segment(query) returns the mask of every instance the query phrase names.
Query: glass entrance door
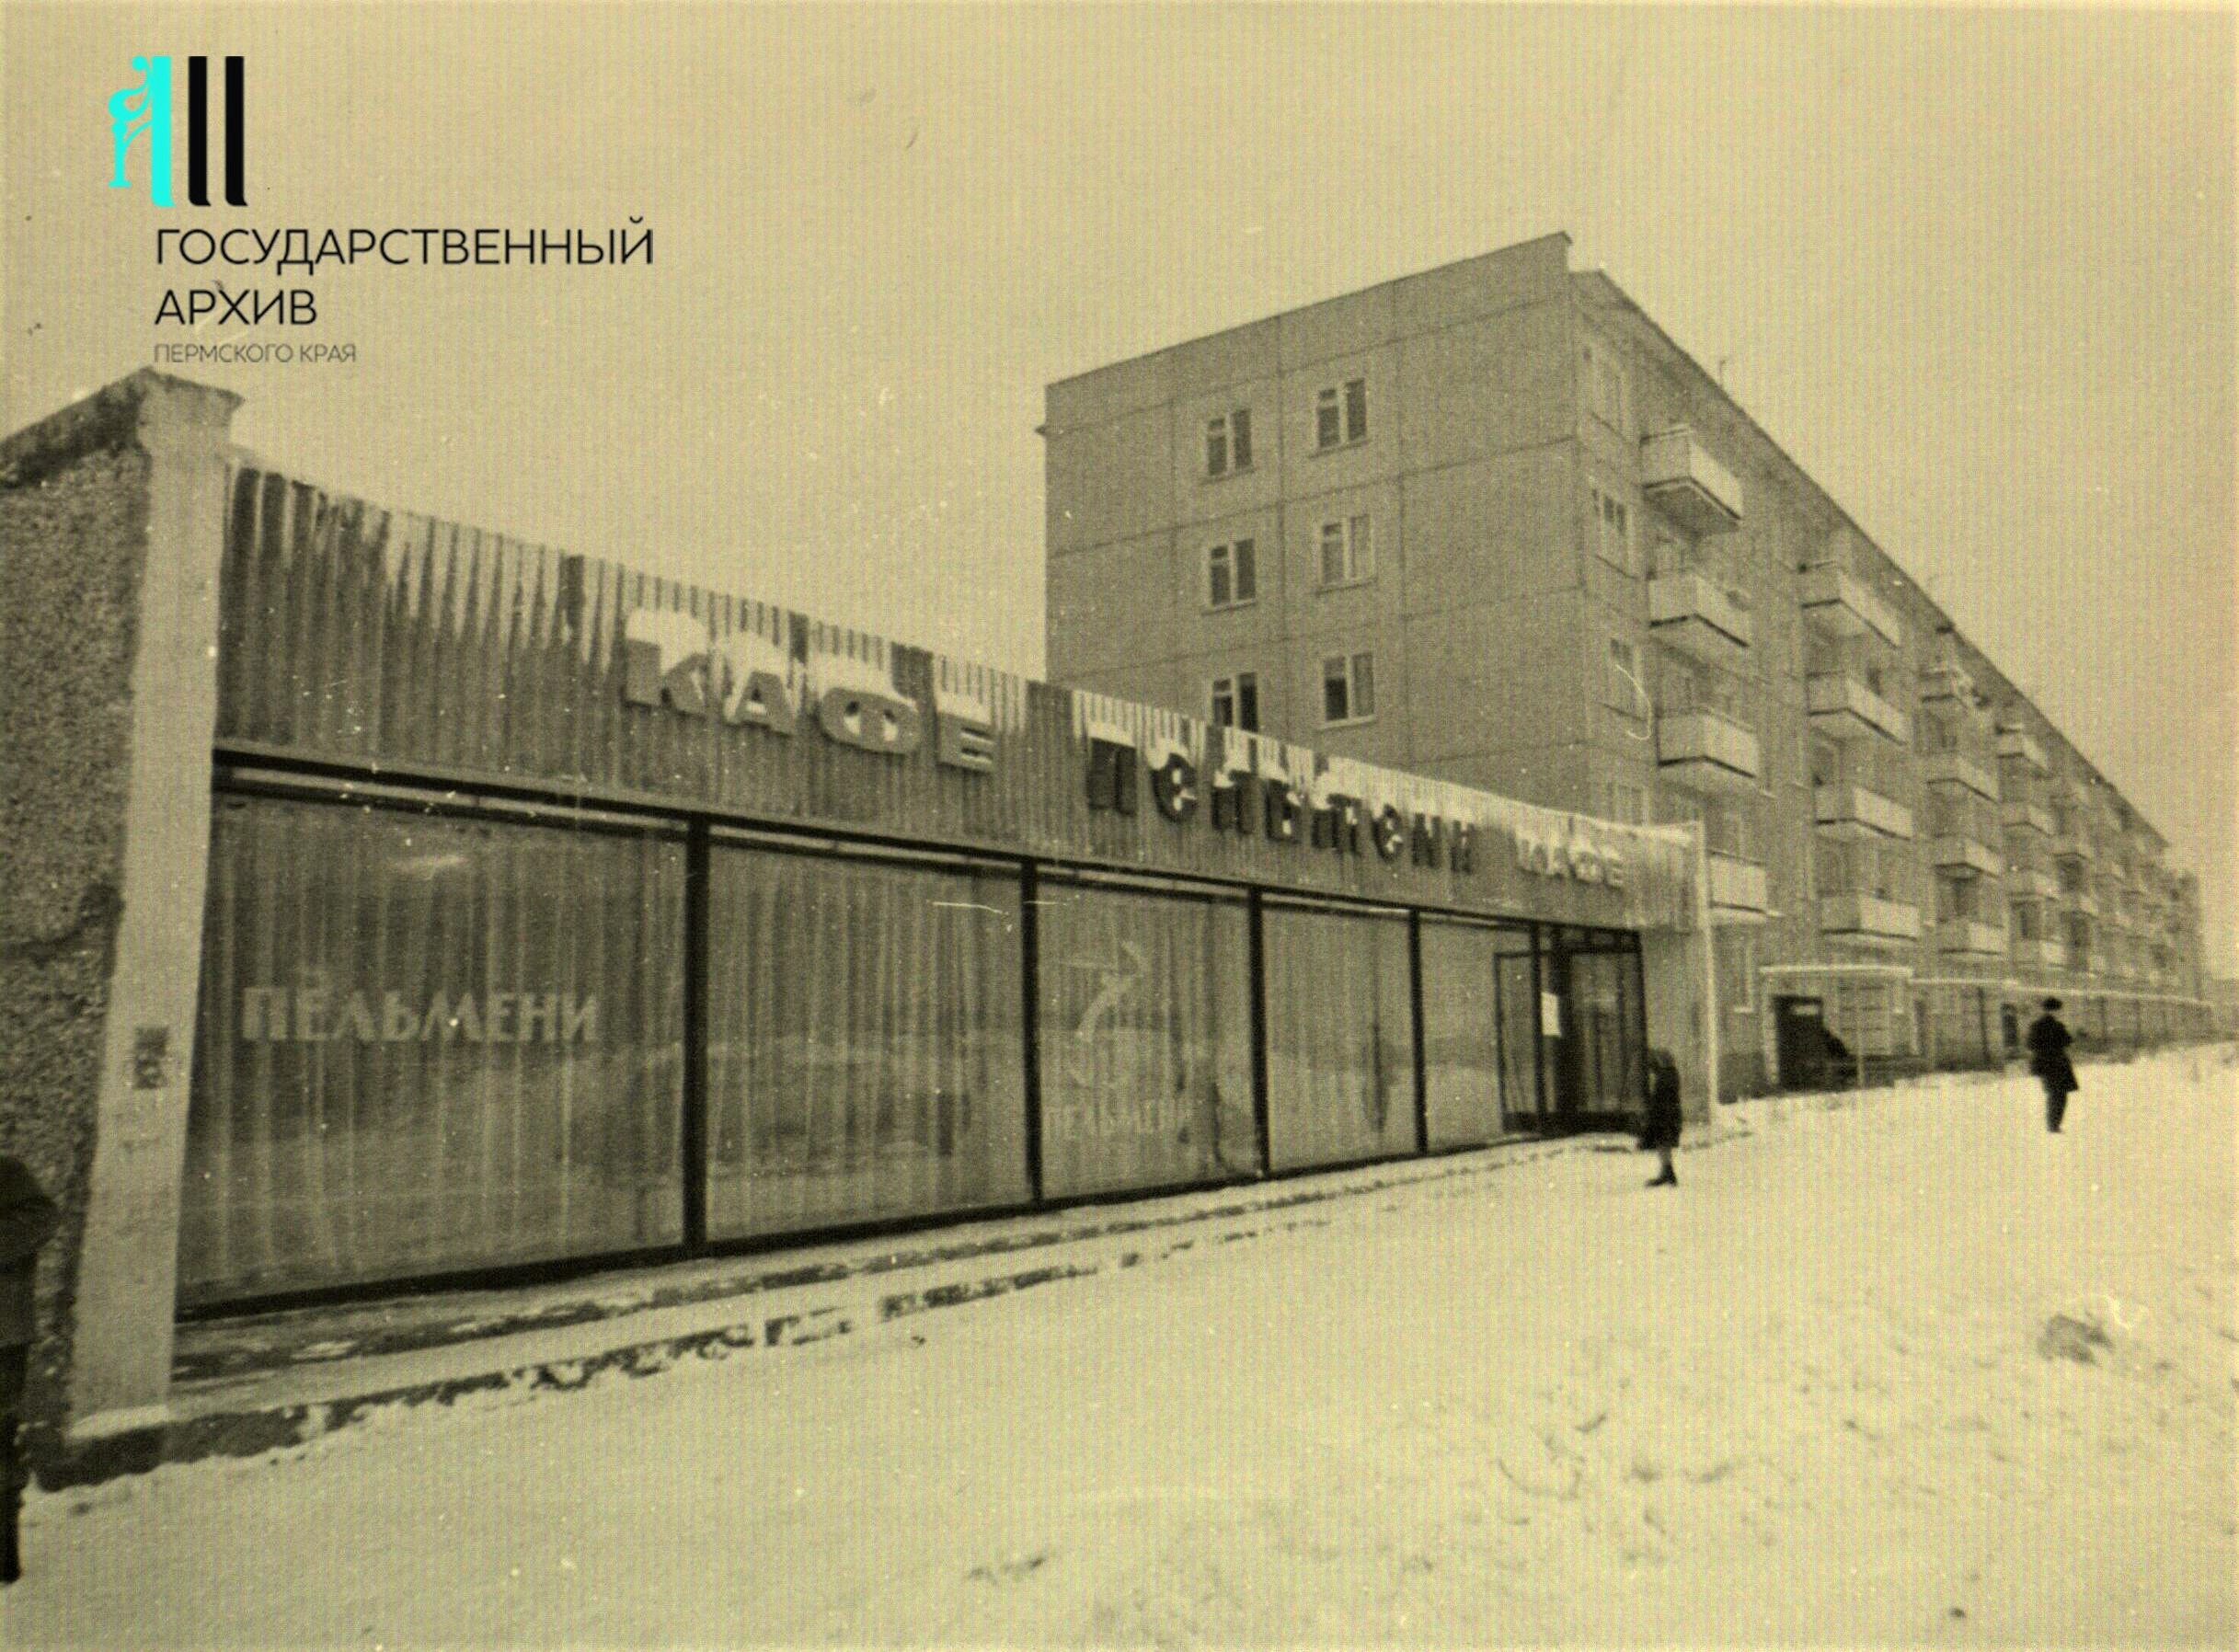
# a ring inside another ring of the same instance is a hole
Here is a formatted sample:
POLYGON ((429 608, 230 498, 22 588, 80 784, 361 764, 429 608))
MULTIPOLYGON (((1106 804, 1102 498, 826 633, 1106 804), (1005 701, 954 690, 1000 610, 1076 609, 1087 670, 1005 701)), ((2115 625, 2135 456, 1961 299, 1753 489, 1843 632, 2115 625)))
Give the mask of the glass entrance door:
POLYGON ((1636 1116, 1641 1104, 1646 1038, 1640 958, 1636 937, 1628 933, 1561 928, 1546 931, 1547 947, 1543 962, 1543 991, 1553 1001, 1544 1004, 1542 1030, 1551 1101, 1549 1123, 1558 1128, 1584 1128, 1636 1116))

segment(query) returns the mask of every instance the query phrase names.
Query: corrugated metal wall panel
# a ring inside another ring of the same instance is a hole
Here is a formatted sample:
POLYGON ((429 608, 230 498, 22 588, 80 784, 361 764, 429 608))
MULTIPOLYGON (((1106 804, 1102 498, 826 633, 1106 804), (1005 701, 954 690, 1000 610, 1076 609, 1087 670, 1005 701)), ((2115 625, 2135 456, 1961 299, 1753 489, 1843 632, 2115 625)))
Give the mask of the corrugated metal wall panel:
POLYGON ((1079 694, 924 652, 744 600, 321 493, 268 472, 239 475, 223 576, 220 741, 316 759, 467 774, 497 781, 635 793, 673 804, 1016 853, 1622 928, 1686 927, 1693 920, 1693 856, 1671 837, 1590 821, 1251 737, 1240 740, 1256 769, 1477 825, 1480 839, 1473 875, 1300 845, 1212 828, 1204 794, 1232 737, 1178 714, 1079 694), (906 757, 861 751, 823 735, 809 706, 793 736, 624 701, 628 615, 649 609, 699 616, 710 637, 750 629, 808 665, 826 655, 878 673, 925 719, 924 740, 906 757), (1090 808, 1086 783, 1091 726, 1110 724, 1140 744, 1169 740, 1198 759, 1200 805, 1178 824, 1158 813, 1144 785, 1132 815, 1090 808), (991 771, 972 773, 936 762, 933 717, 940 687, 972 696, 993 713, 995 754, 991 771), (1628 876, 1623 889, 1521 869, 1518 834, 1623 845, 1628 876))

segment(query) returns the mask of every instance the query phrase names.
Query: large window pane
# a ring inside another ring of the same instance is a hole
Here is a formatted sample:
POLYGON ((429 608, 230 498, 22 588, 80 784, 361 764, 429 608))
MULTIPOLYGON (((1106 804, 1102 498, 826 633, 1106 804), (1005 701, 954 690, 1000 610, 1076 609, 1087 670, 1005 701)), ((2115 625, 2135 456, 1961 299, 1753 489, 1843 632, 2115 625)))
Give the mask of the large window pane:
POLYGON ((189 1109, 178 1295, 188 1303, 672 1243, 681 1238, 683 853, 674 841, 512 824, 454 821, 336 805, 229 798, 215 809, 201 998, 189 1109))
POLYGON ((1254 1173, 1259 1160, 1252 1100, 1246 912, 1243 903, 1044 883, 1039 935, 1043 1187, 1050 1197, 1222 1179, 1254 1173))
POLYGON ((1541 986, 1535 974, 1531 933, 1519 930, 1497 932, 1496 942, 1497 1017, 1500 1043, 1501 1093, 1504 1123, 1510 1129, 1531 1128, 1544 1123, 1550 1099, 1541 1079, 1541 986))
POLYGON ((1433 1149, 1487 1141, 1500 1134, 1502 1107, 1495 969, 1497 930, 1425 920, 1420 930, 1428 1145, 1433 1149))
POLYGON ((1280 1169, 1407 1153, 1415 1146, 1412 1038, 1406 922, 1399 918, 1269 906, 1262 912, 1266 985, 1270 1164, 1280 1169))
POLYGON ((1027 1200, 1018 900, 1016 876, 863 862, 720 846, 713 851, 709 895, 709 1233, 716 1237, 783 1232, 1027 1200))
POLYGON ((1567 987, 1561 1050, 1564 1067, 1566 1111, 1589 1115, 1629 1114, 1638 1110, 1643 1094, 1642 1018, 1636 958, 1631 951, 1567 951, 1564 959, 1567 987))

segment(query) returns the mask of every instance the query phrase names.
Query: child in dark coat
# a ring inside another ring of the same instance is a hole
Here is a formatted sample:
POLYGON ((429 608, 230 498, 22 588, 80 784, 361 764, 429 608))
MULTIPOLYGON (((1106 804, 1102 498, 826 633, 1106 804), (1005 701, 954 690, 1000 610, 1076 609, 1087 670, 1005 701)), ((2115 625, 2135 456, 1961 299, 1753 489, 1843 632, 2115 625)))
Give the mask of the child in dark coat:
POLYGON ((20 1575, 17 1525, 24 1478, 17 1450, 17 1432, 35 1329, 33 1288, 37 1255, 57 1225, 59 1212, 29 1168, 17 1158, 0 1153, 0 1587, 17 1581, 20 1575))
POLYGON ((1682 1131, 1680 1074, 1674 1059, 1662 1049, 1650 1049, 1646 1059, 1646 1101, 1644 1125, 1639 1139, 1640 1149, 1657 1151, 1659 1156, 1659 1174, 1647 1184, 1650 1187, 1677 1186, 1672 1156, 1682 1131))

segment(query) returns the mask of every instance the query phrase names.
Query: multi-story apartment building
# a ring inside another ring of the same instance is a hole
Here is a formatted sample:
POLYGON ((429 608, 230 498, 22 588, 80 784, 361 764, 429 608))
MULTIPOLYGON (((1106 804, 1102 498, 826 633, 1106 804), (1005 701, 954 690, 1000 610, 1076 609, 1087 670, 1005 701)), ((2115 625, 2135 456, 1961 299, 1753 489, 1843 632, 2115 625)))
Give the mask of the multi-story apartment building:
POLYGON ((1830 1042, 1873 1063, 1986 1061, 2011 1046, 2035 996, 2058 991, 2087 1038, 2157 1038, 2201 1022, 2197 890, 2163 866, 2164 841, 1928 596, 1694 361, 1603 273, 1572 269, 1568 238, 1558 234, 1096 370, 1050 386, 1046 411, 1048 629, 1051 678, 1571 810, 1624 820, 1700 820, 1707 834, 1728 1080, 1737 1089, 1812 1076, 1830 1042))

